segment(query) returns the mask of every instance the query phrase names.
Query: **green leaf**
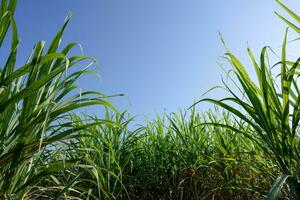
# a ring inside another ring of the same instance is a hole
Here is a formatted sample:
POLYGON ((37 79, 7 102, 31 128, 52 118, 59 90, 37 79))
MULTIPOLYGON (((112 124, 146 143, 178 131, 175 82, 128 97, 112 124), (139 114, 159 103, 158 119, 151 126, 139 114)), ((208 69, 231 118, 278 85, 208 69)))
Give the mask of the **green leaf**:
POLYGON ((267 199, 270 200, 274 200, 278 199, 278 198, 280 195, 284 185, 286 183, 287 179, 291 177, 290 175, 282 175, 280 176, 279 176, 273 184, 267 195, 267 199))

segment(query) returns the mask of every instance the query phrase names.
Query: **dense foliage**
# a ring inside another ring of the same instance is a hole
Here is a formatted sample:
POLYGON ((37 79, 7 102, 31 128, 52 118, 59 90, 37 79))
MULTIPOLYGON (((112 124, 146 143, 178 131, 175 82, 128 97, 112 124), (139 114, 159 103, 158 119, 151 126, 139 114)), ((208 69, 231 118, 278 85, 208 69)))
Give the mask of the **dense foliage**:
MULTIPOLYGON (((288 30, 286 32, 282 47, 281 57, 274 65, 270 65, 267 46, 263 49, 258 63, 254 57, 250 49, 247 49, 257 75, 257 81, 252 80, 242 63, 227 49, 226 55, 233 72, 229 78, 233 83, 233 87, 224 81, 224 88, 230 95, 220 100, 206 98, 198 102, 189 109, 178 113, 164 114, 133 129, 134 119, 126 112, 117 111, 111 104, 107 96, 95 91, 76 93, 75 81, 82 75, 91 72, 87 69, 95 60, 82 55, 74 55, 70 53, 76 43, 67 44, 64 48, 59 47, 63 33, 69 21, 69 17, 47 48, 44 41, 38 41, 24 66, 16 66, 16 62, 19 40, 14 16, 17 0, 2 0, 0 7, 0 48, 5 38, 11 38, 11 47, 5 62, 0 66, 0 199, 191 199, 300 199, 299 149, 300 91, 298 87, 299 60, 289 61, 286 56, 288 30), (102 117, 79 113, 79 109, 88 106, 104 106, 102 117), (211 102, 216 105, 214 110, 197 113, 195 105, 204 101, 211 102), (279 75, 273 75, 270 69, 280 67, 279 75)), ((277 0, 279 4, 299 24, 300 17, 277 0)), ((300 28, 277 13, 276 14, 289 26, 299 34, 300 28)))

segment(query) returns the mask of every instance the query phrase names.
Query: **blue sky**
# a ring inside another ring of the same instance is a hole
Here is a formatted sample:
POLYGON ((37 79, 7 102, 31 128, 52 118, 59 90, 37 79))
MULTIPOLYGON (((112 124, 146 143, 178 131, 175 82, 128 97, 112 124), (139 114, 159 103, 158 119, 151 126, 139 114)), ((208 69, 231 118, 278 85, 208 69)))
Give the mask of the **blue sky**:
MULTIPOLYGON (((100 78, 88 76, 83 77, 78 84, 83 90, 97 90, 108 94, 125 93, 125 97, 114 99, 115 105, 122 110, 128 109, 132 114, 152 116, 165 110, 170 112, 189 107, 195 100, 199 100, 202 94, 212 86, 220 84, 222 70, 217 66, 218 62, 226 63, 221 58, 224 52, 218 36, 218 30, 222 33, 230 49, 244 61, 248 60, 246 54, 247 41, 257 56, 264 45, 271 45, 275 50, 279 50, 283 35, 285 26, 274 14, 275 10, 284 13, 273 0, 212 0, 206 1, 194 0, 52 0, 19 0, 15 17, 19 28, 19 34, 21 39, 20 52, 21 61, 26 59, 36 40, 45 40, 49 42, 62 23, 68 12, 73 11, 73 17, 64 37, 63 45, 74 40, 80 42, 84 50, 84 54, 96 58, 100 64, 100 68, 92 68, 101 74, 100 78)), ((300 1, 284 0, 288 5, 300 10, 300 1)), ((214 92, 214 97, 222 96, 220 92, 214 92)), ((205 104, 199 107, 206 110, 205 104)))

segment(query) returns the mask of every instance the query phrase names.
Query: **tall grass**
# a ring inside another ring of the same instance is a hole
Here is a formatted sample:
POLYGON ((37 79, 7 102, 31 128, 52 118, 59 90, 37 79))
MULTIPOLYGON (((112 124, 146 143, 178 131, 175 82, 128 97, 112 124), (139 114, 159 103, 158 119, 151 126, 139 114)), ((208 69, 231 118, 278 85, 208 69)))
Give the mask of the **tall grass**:
MULTIPOLYGON (((73 84, 80 76, 88 71, 88 67, 82 68, 68 75, 68 69, 80 64, 83 61, 93 62, 93 59, 80 55, 70 56, 69 53, 77 43, 70 43, 59 51, 59 44, 62 38, 63 33, 69 21, 70 17, 67 18, 64 24, 46 49, 44 40, 37 42, 26 63, 22 66, 16 66, 16 59, 19 41, 17 29, 13 16, 16 5, 16 0, 2 0, 0 7, 0 45, 2 45, 8 29, 11 28, 12 36, 10 53, 4 64, 3 62, 0 72, 0 166, 0 199, 21 199, 25 197, 28 191, 27 188, 38 183, 43 177, 48 176, 57 171, 71 165, 71 164, 58 159, 57 162, 44 164, 40 159, 46 156, 45 152, 50 145, 56 142, 75 136, 77 132, 92 125, 93 124, 86 124, 74 127, 68 116, 69 112, 76 109, 92 105, 104 105, 108 107, 112 107, 104 98, 105 96, 97 92, 85 92, 71 96, 71 92, 76 88, 73 84), (58 123, 61 118, 65 118, 62 123, 58 123)), ((99 121, 96 123, 103 123, 99 121)))
MULTIPOLYGON (((142 126, 133 132, 128 131, 127 127, 133 118, 125 118, 125 114, 107 115, 105 120, 113 120, 121 126, 107 126, 106 124, 90 127, 81 131, 81 134, 87 136, 78 138, 78 142, 74 142, 76 152, 67 151, 67 156, 80 159, 77 163, 78 171, 71 171, 73 177, 80 176, 67 195, 74 194, 74 191, 79 191, 80 195, 87 196, 91 199, 210 199, 214 198, 223 199, 263 199, 273 175, 277 168, 266 163, 273 163, 266 155, 261 154, 259 146, 243 135, 235 134, 233 131, 217 127, 197 126, 202 122, 214 120, 235 126, 227 113, 223 112, 198 114, 193 109, 191 113, 165 115, 149 122, 146 126, 142 126), (214 117, 221 114, 220 118, 214 117)), ((80 125, 86 123, 77 119, 80 125)), ((245 125, 245 130, 251 127, 245 125)), ((93 121, 98 119, 89 118, 93 121)))
MULTIPOLYGON (((264 47, 257 62, 249 48, 248 53, 256 72, 257 82, 251 79, 244 66, 228 49, 226 54, 228 62, 232 66, 235 77, 231 79, 237 87, 237 91, 224 82, 224 87, 229 93, 229 97, 219 100, 206 98, 201 100, 210 102, 222 108, 204 112, 196 112, 194 105, 190 110, 158 116, 144 125, 133 128, 134 118, 125 112, 120 112, 113 107, 102 93, 91 91, 76 94, 75 81, 85 73, 90 73, 88 68, 95 60, 82 55, 71 55, 71 50, 78 44, 74 43, 67 44, 64 48, 59 47, 65 29, 70 19, 70 15, 49 45, 42 41, 36 43, 26 63, 22 66, 16 66, 19 37, 13 15, 16 5, 16 0, 2 0, 0 7, 0 48, 7 33, 11 33, 11 48, 7 58, 0 68, 0 199, 175 199, 275 199, 279 197, 299 199, 300 190, 299 179, 299 105, 298 70, 300 59, 290 62, 286 57, 287 35, 286 31, 282 47, 281 59, 270 67, 267 54, 268 48, 264 47), (106 111, 104 118, 87 114, 80 114, 77 109, 96 105, 104 106, 106 111), (271 67, 280 67, 279 81, 271 73, 271 67)), ((277 1, 299 24, 300 17, 281 3, 277 1)), ((277 13, 277 15, 298 33, 300 28, 277 13)))
MULTIPOLYGON (((236 118, 240 119, 251 127, 250 131, 220 123, 210 122, 206 124, 223 127, 245 136, 255 142, 263 151, 267 155, 275 162, 280 169, 281 175, 277 178, 268 194, 268 199, 275 199, 280 196, 280 192, 286 182, 287 186, 287 196, 300 200, 299 169, 299 129, 298 129, 300 117, 299 112, 299 104, 300 98, 298 84, 298 74, 300 58, 293 62, 286 59, 286 51, 288 30, 286 30, 281 52, 281 60, 270 67, 267 53, 268 47, 264 47, 261 52, 260 59, 257 61, 249 48, 247 50, 251 61, 256 72, 258 83, 257 85, 247 72, 246 68, 230 50, 226 47, 227 50, 226 57, 233 70, 235 78, 231 79, 236 87, 235 91, 225 83, 224 86, 230 96, 220 100, 211 99, 209 98, 203 99, 199 102, 207 101, 221 107, 233 114, 236 118), (271 68, 280 66, 279 82, 271 75, 271 68), (242 92, 239 95, 236 91, 242 92)), ((300 23, 300 18, 283 4, 277 0, 278 3, 295 19, 300 23)), ((298 32, 300 29, 277 13, 276 14, 292 28, 298 32)))
POLYGON ((199 124, 208 120, 212 120, 231 124, 232 122, 226 113, 217 112, 213 115, 212 113, 198 114, 193 110, 188 115, 186 113, 166 115, 162 118, 158 117, 155 121, 151 122, 143 128, 142 132, 144 136, 139 140, 138 145, 142 150, 133 162, 133 176, 129 177, 132 182, 135 193, 140 199, 156 199, 154 198, 166 199, 250 199, 262 197, 265 189, 268 185, 268 177, 271 173, 272 169, 265 166, 266 158, 260 155, 256 145, 244 136, 222 128, 201 126, 199 124), (220 118, 214 117, 220 114, 220 118), (261 169, 265 169, 264 173, 261 169), (255 179, 260 176, 261 178, 255 179))
MULTIPOLYGON (((82 130, 81 133, 86 137, 80 137, 74 147, 76 148, 75 157, 80 157, 83 159, 77 163, 80 168, 79 170, 84 173, 80 177, 81 183, 77 185, 78 190, 85 192, 90 191, 91 198, 96 199, 130 199, 129 194, 125 185, 124 178, 124 171, 127 166, 131 166, 130 157, 135 152, 132 152, 134 143, 138 137, 135 132, 130 132, 127 128, 128 124, 131 122, 132 118, 127 119, 127 112, 110 114, 108 111, 106 115, 106 121, 113 121, 119 126, 107 126, 107 124, 102 124, 82 130)), ((87 116, 87 120, 97 123, 99 118, 87 116)), ((83 121, 79 123, 87 123, 83 121)))

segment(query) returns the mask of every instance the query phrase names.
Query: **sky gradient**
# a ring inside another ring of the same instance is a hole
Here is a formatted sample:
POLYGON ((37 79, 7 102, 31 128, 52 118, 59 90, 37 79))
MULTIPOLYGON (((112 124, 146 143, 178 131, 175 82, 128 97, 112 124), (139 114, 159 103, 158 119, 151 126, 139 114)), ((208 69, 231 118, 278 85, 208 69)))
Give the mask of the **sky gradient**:
MULTIPOLYGON (((152 117, 157 113, 177 111, 181 108, 185 109, 195 101, 200 99, 202 94, 211 87, 220 84, 222 71, 218 66, 217 62, 226 63, 222 58, 224 51, 217 32, 221 32, 231 50, 244 61, 248 60, 246 52, 247 42, 257 57, 263 45, 270 45, 278 51, 283 37, 285 26, 274 14, 274 10, 284 13, 273 0, 211 0, 207 1, 195 0, 74 0, 20 0, 15 15, 21 40, 19 55, 21 61, 25 61, 37 40, 45 40, 49 42, 63 22, 69 11, 73 12, 73 17, 64 37, 62 45, 75 40, 82 45, 85 55, 96 58, 101 66, 97 68, 92 68, 101 74, 100 78, 88 76, 83 77, 78 84, 83 90, 96 90, 108 94, 122 93, 126 96, 114 99, 114 104, 122 110, 129 110, 131 114, 144 115, 152 117)), ((300 1, 286 0, 285 4, 300 10, 300 1)), ((215 97, 222 93, 214 92, 215 97)), ((204 105, 199 108, 206 109, 204 105)))

